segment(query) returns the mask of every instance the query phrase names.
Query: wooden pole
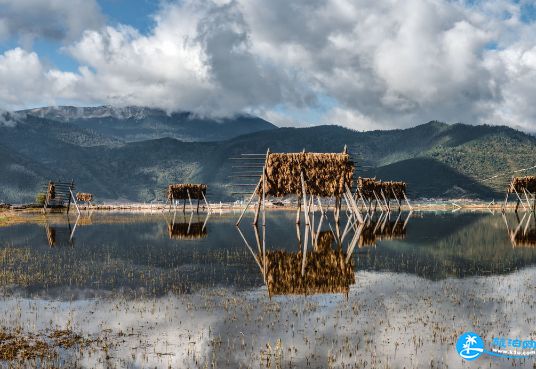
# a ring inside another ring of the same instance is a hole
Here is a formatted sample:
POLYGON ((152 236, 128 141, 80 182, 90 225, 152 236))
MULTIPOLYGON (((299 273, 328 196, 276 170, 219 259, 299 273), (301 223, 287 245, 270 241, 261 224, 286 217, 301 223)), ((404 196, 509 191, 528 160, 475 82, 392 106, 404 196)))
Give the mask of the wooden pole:
POLYGON ((192 203, 190 194, 188 189, 187 188, 187 192, 190 208, 190 212, 193 212, 193 205, 192 203))
POLYGON ((507 190, 506 192, 505 199, 502 209, 503 213, 505 211, 508 201, 509 195, 509 191, 507 190))
POLYGON ((212 209, 211 209, 209 204, 204 193, 202 191, 201 193, 202 195, 204 200, 207 207, 207 211, 208 213, 212 213, 212 209))
POLYGON ((301 199, 298 195, 298 203, 296 215, 296 224, 300 224, 300 220, 301 204, 301 199))
POLYGON ((253 225, 257 225, 258 224, 258 220, 261 204, 262 201, 261 196, 258 196, 257 206, 256 206, 254 218, 253 225))
POLYGON ((409 201, 405 193, 405 191, 402 192, 405 200, 408 205, 408 206, 411 211, 413 210, 412 206, 411 206, 409 201))
POLYGON ((242 218, 245 213, 249 207, 250 204, 254 197, 257 193, 257 191, 261 183, 262 179, 259 179, 259 181, 251 196, 243 210, 239 218, 236 223, 237 227, 239 225, 242 218))

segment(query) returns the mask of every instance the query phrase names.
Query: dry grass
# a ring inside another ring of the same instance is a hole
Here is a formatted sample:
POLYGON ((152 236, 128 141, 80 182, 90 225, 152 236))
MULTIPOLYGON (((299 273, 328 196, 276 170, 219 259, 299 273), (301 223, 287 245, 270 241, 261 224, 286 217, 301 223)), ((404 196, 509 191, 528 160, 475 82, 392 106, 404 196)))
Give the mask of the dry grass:
POLYGON ((298 195, 302 195, 301 173, 303 173, 305 182, 306 192, 311 195, 326 197, 337 197, 342 195, 345 190, 345 184, 351 187, 354 168, 354 164, 350 160, 349 155, 345 153, 273 153, 268 156, 266 164, 266 180, 265 191, 267 195, 277 197, 294 194, 298 195))
POLYGON ((207 188, 207 184, 170 184, 168 187, 168 200, 183 200, 181 199, 203 200, 203 196, 206 195, 207 188))

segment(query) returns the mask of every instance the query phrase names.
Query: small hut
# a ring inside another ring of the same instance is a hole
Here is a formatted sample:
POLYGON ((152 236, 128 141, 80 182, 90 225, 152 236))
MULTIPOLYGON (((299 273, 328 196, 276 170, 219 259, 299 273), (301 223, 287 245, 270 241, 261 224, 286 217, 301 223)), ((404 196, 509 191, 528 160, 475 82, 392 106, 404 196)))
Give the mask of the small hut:
POLYGON ((209 212, 210 210, 209 204, 206 199, 207 185, 205 184, 169 184, 167 192, 167 198, 170 204, 170 207, 178 201, 183 199, 183 212, 185 212, 186 200, 188 200, 192 210, 193 208, 192 200, 197 200, 197 204, 196 211, 199 212, 199 203, 202 199, 205 203, 209 212))
POLYGON ((527 210, 531 208, 536 210, 536 176, 526 176, 522 177, 513 177, 510 183, 507 188, 504 206, 503 211, 508 202, 509 194, 515 194, 517 202, 516 203, 515 212, 517 212, 520 204, 527 210), (523 197, 526 202, 526 206, 523 199, 523 197), (531 197, 532 199, 532 205, 531 202, 531 197))

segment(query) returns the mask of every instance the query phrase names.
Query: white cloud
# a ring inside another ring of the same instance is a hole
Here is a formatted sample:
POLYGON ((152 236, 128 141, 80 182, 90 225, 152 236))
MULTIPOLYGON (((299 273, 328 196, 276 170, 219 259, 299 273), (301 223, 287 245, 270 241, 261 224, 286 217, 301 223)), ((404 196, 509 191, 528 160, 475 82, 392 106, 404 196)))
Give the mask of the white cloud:
MULTIPOLYGON (((71 99, 87 103, 154 106, 170 110, 190 110, 201 114, 224 115, 245 111, 274 117, 287 124, 291 123, 282 111, 318 109, 320 95, 337 102, 317 118, 330 123, 337 122, 356 129, 369 129, 407 126, 435 119, 454 122, 511 124, 535 131, 536 107, 531 103, 536 96, 536 41, 533 36, 536 26, 520 21, 520 4, 502 0, 471 3, 441 0, 410 0, 402 2, 390 0, 313 0, 283 1, 242 0, 202 2, 188 0, 179 2, 164 2, 155 17, 155 28, 145 35, 128 26, 94 28, 88 24, 81 37, 64 48, 82 65, 76 74, 44 68, 35 54, 16 49, 5 53, 0 59, 5 71, 14 68, 7 87, 0 87, 0 102, 5 107, 47 104, 59 99, 71 99), (23 81, 17 65, 5 66, 7 59, 23 58, 34 74, 32 80, 48 82, 38 94, 23 81)), ((13 29, 4 19, 0 24, 0 35, 13 29)), ((78 29, 86 22, 80 21, 68 29, 78 29)))

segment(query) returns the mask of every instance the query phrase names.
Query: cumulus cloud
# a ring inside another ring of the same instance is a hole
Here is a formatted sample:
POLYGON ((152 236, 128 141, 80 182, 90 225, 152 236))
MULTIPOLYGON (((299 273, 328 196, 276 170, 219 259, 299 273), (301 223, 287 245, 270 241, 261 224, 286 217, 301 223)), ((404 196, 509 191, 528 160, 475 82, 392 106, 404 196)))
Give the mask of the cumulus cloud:
POLYGON ((17 37, 27 47, 35 38, 40 37, 60 41, 73 41, 80 36, 83 31, 87 29, 100 27, 104 19, 96 0, 50 0, 46 1, 38 0, 0 0, 0 40, 13 36, 17 37))
MULTIPOLYGON (((474 2, 436 0, 411 0, 400 2, 389 0, 299 0, 291 2, 280 0, 218 0, 204 2, 187 0, 179 2, 164 2, 154 17, 155 27, 146 35, 126 25, 86 28, 81 37, 64 48, 82 65, 76 74, 43 68, 36 54, 18 55, 32 65, 36 81, 47 81, 39 95, 21 87, 14 96, 0 95, 3 107, 27 106, 42 98, 43 103, 56 99, 72 99, 83 102, 160 107, 169 110, 188 110, 207 115, 226 115, 242 112, 258 114, 292 124, 284 111, 322 111, 321 97, 325 96, 334 101, 311 123, 338 123, 357 129, 404 127, 435 119, 453 122, 510 124, 535 131, 536 108, 532 101, 536 95, 536 43, 533 37, 536 25, 521 21, 521 3, 502 0, 474 2)), ((0 66, 22 52, 12 50, 1 56, 0 66)), ((3 20, 0 24, 0 35, 13 28, 3 20)), ((10 81, 13 85, 18 81, 16 72, 10 81)))

